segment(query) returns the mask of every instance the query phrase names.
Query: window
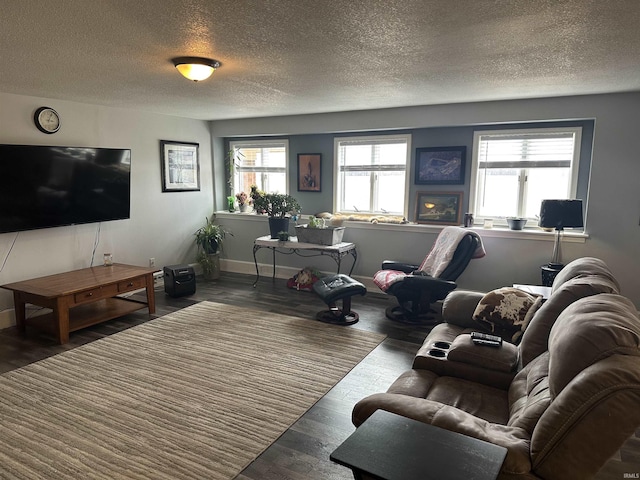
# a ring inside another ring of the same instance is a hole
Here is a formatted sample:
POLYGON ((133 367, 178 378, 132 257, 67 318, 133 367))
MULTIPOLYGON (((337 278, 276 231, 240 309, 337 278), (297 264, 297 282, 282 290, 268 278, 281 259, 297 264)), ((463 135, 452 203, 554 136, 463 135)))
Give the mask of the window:
POLYGON ((267 192, 288 193, 287 177, 288 140, 264 140, 262 141, 234 141, 229 144, 230 151, 235 152, 235 165, 233 169, 232 186, 232 193, 249 192, 252 185, 257 185, 258 189, 267 192))
POLYGON ((407 168, 410 158, 410 135, 394 135, 390 136, 335 138, 335 150, 336 168, 334 210, 341 212, 361 212, 361 213, 406 215, 407 195, 407 168))
POLYGON ((470 209, 478 219, 487 218, 497 219, 514 216, 536 220, 542 199, 564 199, 575 198, 577 189, 578 169, 580 153, 581 127, 564 127, 556 129, 517 130, 497 131, 477 131, 474 135, 473 159, 470 209))

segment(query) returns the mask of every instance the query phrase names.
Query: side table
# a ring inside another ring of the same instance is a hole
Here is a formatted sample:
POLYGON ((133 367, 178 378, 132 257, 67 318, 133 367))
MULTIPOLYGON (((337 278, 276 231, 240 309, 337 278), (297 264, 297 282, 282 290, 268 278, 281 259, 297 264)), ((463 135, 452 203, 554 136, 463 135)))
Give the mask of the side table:
POLYGON ((552 286, 555 279, 559 272, 564 268, 563 264, 554 263, 550 263, 541 266, 541 275, 542 285, 550 287, 552 286))
POLYGON ((545 301, 551 296, 552 287, 550 286, 533 285, 527 284, 513 284, 513 287, 528 293, 542 296, 545 301))
POLYGON ((368 419, 330 455, 331 460, 352 469, 355 479, 371 478, 385 480, 495 480, 507 454, 506 448, 381 410, 378 410, 368 419))
POLYGON ((324 256, 328 256, 336 262, 337 266, 337 273, 340 273, 342 258, 347 255, 351 255, 353 259, 349 273, 350 276, 357 260, 357 252, 355 243, 343 242, 332 245, 324 245, 299 242, 297 237, 292 237, 287 241, 281 241, 277 239, 273 239, 269 236, 264 236, 255 239, 253 249, 254 262, 256 270, 256 278, 253 286, 255 287, 258 282, 260 275, 256 254, 261 248, 267 248, 272 251, 273 267, 273 279, 275 279, 276 271, 276 253, 287 254, 294 254, 301 257, 324 256))

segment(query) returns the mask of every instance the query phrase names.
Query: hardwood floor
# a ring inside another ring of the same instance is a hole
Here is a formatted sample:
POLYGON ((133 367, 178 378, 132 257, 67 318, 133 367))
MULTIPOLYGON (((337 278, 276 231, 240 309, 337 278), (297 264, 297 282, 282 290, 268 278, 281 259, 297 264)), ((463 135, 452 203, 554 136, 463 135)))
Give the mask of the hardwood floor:
MULTIPOLYGON (((364 297, 354 297, 352 308, 360 314, 360 322, 348 328, 356 328, 387 334, 386 340, 359 364, 238 476, 238 480, 345 480, 354 478, 349 470, 330 461, 329 454, 354 431, 350 416, 354 403, 370 394, 385 391, 400 373, 410 368, 413 356, 429 331, 428 327, 411 326, 392 322, 385 318, 384 309, 395 300, 376 292, 370 292, 364 297)), ((93 341, 204 300, 311 318, 326 306, 315 294, 287 289, 284 280, 261 279, 256 288, 251 287, 255 277, 246 275, 224 273, 218 281, 208 281, 198 278, 196 294, 187 297, 173 298, 165 295, 163 287, 156 288, 156 314, 150 317, 144 310, 98 325, 72 333, 69 344, 59 345, 53 339, 28 328, 26 337, 20 336, 14 327, 0 331, 0 374, 93 341)), ((640 473, 640 430, 621 449, 603 468, 596 478, 600 480, 629 478, 623 475, 640 473)))

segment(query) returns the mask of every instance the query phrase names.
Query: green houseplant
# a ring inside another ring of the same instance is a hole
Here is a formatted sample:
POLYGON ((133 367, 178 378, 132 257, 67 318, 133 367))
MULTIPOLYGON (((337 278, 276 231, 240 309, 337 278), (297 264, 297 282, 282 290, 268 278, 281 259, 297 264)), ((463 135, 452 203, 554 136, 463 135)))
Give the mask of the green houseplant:
POLYGON ((298 213, 300 210, 300 205, 296 199, 289 194, 271 193, 266 193, 258 190, 254 184, 251 188, 250 196, 252 200, 255 212, 259 214, 268 214, 271 238, 278 238, 278 232, 288 232, 289 226, 289 216, 293 213, 298 213))
POLYGON ((198 229, 194 234, 196 238, 196 244, 198 247, 198 253, 196 259, 202 267, 205 278, 214 279, 219 277, 219 259, 218 252, 222 250, 223 246, 223 242, 227 234, 233 236, 233 234, 220 225, 215 223, 215 214, 210 218, 206 218, 206 222, 204 226, 198 229))

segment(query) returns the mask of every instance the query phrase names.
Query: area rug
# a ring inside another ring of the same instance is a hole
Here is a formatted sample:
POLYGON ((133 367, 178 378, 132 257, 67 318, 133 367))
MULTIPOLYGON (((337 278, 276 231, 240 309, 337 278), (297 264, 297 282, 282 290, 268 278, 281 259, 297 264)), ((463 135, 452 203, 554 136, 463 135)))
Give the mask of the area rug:
POLYGON ((232 479, 277 438, 385 338, 381 335, 299 318, 208 302, 201 303, 0 376, 0 479, 168 479, 232 479))

